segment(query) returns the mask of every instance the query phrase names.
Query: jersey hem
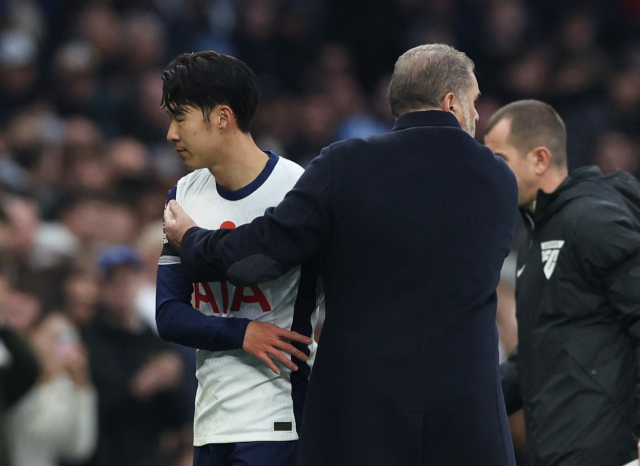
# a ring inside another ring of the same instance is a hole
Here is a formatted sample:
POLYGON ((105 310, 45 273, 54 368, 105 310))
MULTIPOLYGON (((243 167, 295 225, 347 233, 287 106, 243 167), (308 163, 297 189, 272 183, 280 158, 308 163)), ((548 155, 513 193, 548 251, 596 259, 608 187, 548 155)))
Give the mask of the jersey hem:
POLYGON ((211 435, 203 437, 194 437, 193 445, 197 447, 203 446, 207 444, 228 443, 248 442, 267 441, 287 441, 298 440, 298 434, 295 432, 283 432, 279 433, 271 432, 267 432, 263 433, 238 434, 218 435, 211 435))

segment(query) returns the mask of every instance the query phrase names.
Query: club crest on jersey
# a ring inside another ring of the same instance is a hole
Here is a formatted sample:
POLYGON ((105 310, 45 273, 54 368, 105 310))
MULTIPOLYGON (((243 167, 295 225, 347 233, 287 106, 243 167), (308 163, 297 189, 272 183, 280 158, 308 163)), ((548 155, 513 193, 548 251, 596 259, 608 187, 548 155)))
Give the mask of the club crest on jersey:
POLYGON ((544 273, 547 279, 550 279, 555 269, 560 251, 563 246, 565 242, 562 240, 555 240, 541 243, 542 262, 544 265, 544 273))

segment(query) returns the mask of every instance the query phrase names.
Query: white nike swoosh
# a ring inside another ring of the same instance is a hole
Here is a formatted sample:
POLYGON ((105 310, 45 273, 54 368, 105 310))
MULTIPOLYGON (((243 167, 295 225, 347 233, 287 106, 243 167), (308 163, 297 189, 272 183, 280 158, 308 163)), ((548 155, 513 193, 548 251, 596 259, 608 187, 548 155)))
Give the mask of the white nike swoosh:
POLYGON ((521 267, 521 268, 517 270, 516 275, 518 279, 522 274, 526 266, 526 264, 521 267))

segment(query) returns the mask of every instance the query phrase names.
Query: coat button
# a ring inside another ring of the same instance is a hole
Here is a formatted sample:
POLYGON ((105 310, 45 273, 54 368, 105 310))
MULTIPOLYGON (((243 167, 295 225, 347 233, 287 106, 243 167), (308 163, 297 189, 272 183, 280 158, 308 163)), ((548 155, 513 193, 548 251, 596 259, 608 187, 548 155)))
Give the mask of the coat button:
POLYGON ((591 369, 591 374, 594 375, 598 374, 597 373, 597 372, 594 368, 592 371, 591 369))

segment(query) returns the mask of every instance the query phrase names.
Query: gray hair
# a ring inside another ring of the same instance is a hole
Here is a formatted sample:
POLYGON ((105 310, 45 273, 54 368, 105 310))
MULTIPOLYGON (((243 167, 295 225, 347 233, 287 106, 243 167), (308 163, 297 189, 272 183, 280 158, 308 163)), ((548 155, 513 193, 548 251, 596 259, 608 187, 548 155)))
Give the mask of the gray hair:
POLYGON ((467 55, 450 46, 443 44, 427 44, 412 48, 399 57, 395 65, 389 88, 389 97, 392 113, 397 118, 410 111, 427 108, 437 108, 447 93, 452 92, 465 103, 467 93, 473 84, 473 77, 474 63, 467 55))

